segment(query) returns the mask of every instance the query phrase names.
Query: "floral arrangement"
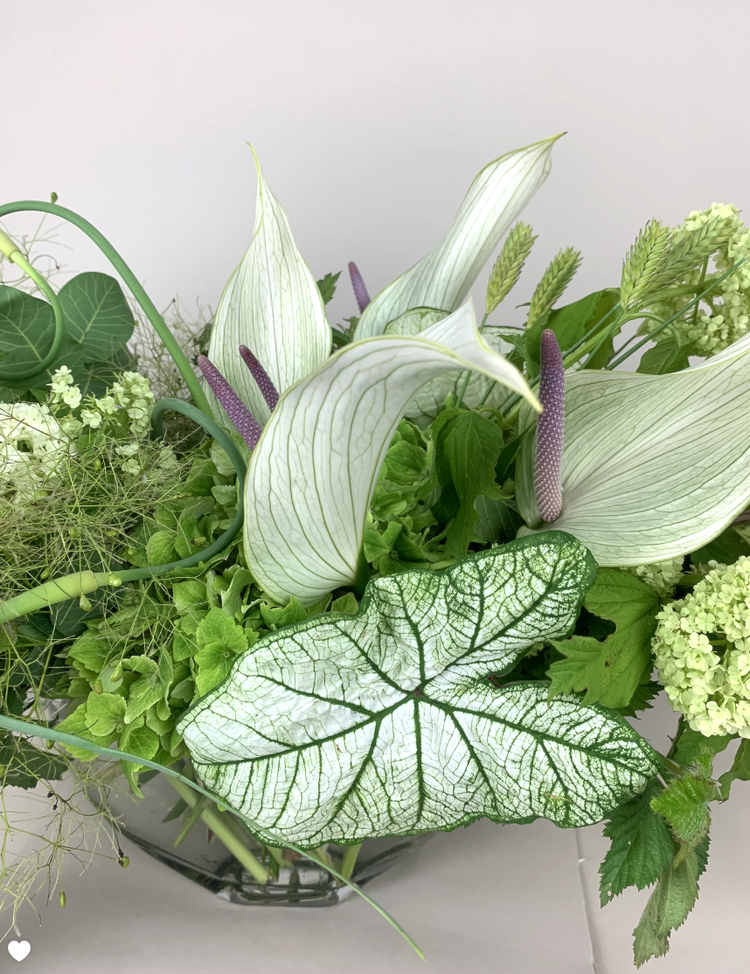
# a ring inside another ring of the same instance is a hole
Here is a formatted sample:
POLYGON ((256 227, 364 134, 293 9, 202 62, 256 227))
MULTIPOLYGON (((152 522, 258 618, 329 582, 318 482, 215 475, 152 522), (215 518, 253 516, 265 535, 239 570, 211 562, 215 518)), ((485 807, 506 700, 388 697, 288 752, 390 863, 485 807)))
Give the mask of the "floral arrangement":
MULTIPOLYGON (((134 311, 117 280, 100 272, 77 275, 56 292, 23 244, 0 232, 0 253, 25 281, 0 286, 0 508, 3 524, 0 608, 0 768, 4 788, 43 786, 57 808, 60 777, 95 786, 99 767, 121 769, 135 797, 157 771, 172 784, 186 834, 200 819, 261 886, 302 853, 351 886, 363 841, 455 829, 479 818, 524 823, 543 816, 565 829, 604 821, 611 847, 600 868, 602 905, 628 887, 653 888, 634 936, 635 963, 662 955, 694 905, 707 861, 712 802, 727 800, 733 782, 750 778, 750 537, 750 448, 744 423, 750 395, 750 234, 733 205, 712 205, 673 229, 651 219, 625 256, 620 283, 561 305, 582 256, 570 247, 554 256, 527 303, 495 315, 516 284, 537 237, 517 216, 548 175, 554 138, 502 156, 478 173, 442 243, 372 299, 355 264, 348 265, 359 313, 332 329, 326 311, 340 274, 314 279, 296 246, 286 215, 259 171, 253 236, 207 328, 178 341, 119 254, 92 225, 54 200, 2 205, 0 219, 24 209, 53 214, 86 232, 108 257, 185 383, 180 395, 155 399, 161 377, 133 352, 134 311), (636 731, 637 719, 663 687, 679 722, 669 754, 660 754, 636 731), (478 327, 469 296, 477 277, 497 250, 478 327), (732 770, 715 777, 714 756, 735 748, 732 770), (618 368, 643 349, 634 372, 618 368)), ((17 903, 30 896, 37 873, 4 867, 4 887, 17 903)))

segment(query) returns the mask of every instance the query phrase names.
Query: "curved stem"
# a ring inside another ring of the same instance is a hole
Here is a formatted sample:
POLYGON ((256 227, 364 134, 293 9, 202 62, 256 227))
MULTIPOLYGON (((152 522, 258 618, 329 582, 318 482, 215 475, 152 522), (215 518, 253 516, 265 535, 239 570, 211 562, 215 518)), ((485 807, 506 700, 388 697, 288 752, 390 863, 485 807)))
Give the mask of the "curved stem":
POLYGON ((201 385, 186 356, 155 306, 133 272, 118 252, 102 234, 83 217, 71 210, 46 201, 29 200, 17 201, 0 206, 0 218, 13 213, 28 211, 50 213, 71 223, 87 235, 106 257, 125 283, 166 347, 180 372, 192 396, 196 406, 208 416, 212 415, 211 407, 201 385))
MULTIPOLYGON (((47 298, 53 311, 55 328, 52 345, 40 362, 24 370, 15 370, 8 372, 0 370, 0 379, 27 379, 39 374, 49 367, 58 355, 65 334, 64 325, 64 315, 59 300, 53 289, 42 275, 29 263, 21 252, 13 245, 9 247, 0 246, 0 250, 33 281, 47 298)), ((5 240, 10 240, 4 235, 5 240)), ((0 240, 0 245, 5 242, 0 240)))
POLYGON ((245 475, 245 462, 240 452, 227 434, 214 420, 200 412, 196 407, 177 399, 162 399, 154 407, 151 420, 156 435, 160 437, 163 433, 163 413, 169 409, 180 412, 193 419, 216 439, 228 455, 237 474, 239 493, 238 509, 233 520, 225 532, 209 546, 181 560, 161 565, 130 569, 114 572, 79 572, 46 582, 0 604, 0 625, 48 606, 88 594, 103 586, 118 586, 125 582, 160 576, 172 571, 197 566, 225 550, 240 530, 244 521, 243 491, 245 475))

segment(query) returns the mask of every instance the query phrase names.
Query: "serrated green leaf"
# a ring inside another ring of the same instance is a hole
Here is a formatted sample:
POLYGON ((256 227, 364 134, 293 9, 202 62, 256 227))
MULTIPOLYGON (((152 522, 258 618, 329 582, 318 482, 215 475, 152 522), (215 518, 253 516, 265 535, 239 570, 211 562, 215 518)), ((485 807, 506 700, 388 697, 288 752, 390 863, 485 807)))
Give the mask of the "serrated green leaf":
POLYGON ((653 957, 663 956, 669 950, 669 937, 672 931, 682 925, 698 899, 699 861, 694 851, 676 867, 671 864, 665 868, 634 932, 634 958, 637 968, 653 957))
POLYGON ((181 614, 196 609, 208 607, 208 598, 205 583, 196 579, 191 579, 183 582, 173 583, 172 588, 172 595, 176 610, 181 614))
POLYGON ((678 739, 672 758, 679 764, 686 766, 694 765, 697 759, 703 754, 715 755, 725 750, 728 745, 734 738, 730 735, 706 736, 685 725, 678 739))
POLYGON ((120 736, 118 745, 120 749, 136 756, 150 760, 154 758, 159 746, 159 737, 156 732, 147 726, 133 724, 124 728, 120 736))
POLYGON ((474 503, 482 495, 495 499, 502 499, 495 478, 495 467, 503 445, 503 435, 496 423, 476 413, 457 410, 439 426, 435 439, 435 451, 438 479, 443 490, 452 488, 458 502, 458 509, 452 518, 446 538, 445 550, 447 555, 459 559, 466 554, 470 543, 475 537, 475 527, 480 518, 474 503))
POLYGON ((54 751, 42 750, 34 746, 26 738, 16 737, 7 732, 1 732, 0 737, 0 787, 5 788, 16 787, 26 789, 34 788, 41 781, 60 780, 70 763, 62 756, 54 751))
POLYGON ((462 303, 480 272, 520 212, 546 178, 550 169, 550 152, 557 136, 504 155, 487 165, 474 179, 447 234, 438 246, 373 298, 360 317, 355 333, 358 340, 382 334, 388 323, 411 309, 423 307, 442 308, 452 312, 462 303))
POLYGON ((92 691, 87 698, 85 721, 87 730, 96 738, 103 739, 110 741, 116 736, 123 726, 126 707, 126 701, 122 696, 104 692, 100 694, 92 691))
POLYGON ((694 847, 707 835, 711 821, 708 809, 708 803, 718 797, 715 782, 692 776, 686 776, 672 781, 667 789, 651 801, 651 808, 667 820, 676 838, 681 842, 694 847))
POLYGON ((589 553, 565 534, 550 534, 475 554, 444 572, 412 571, 371 581, 355 617, 323 616, 265 636, 235 663, 227 680, 192 707, 177 723, 200 778, 222 798, 238 803, 264 827, 310 848, 327 841, 358 842, 361 838, 449 829, 484 816, 500 821, 526 822, 543 815, 565 827, 593 823, 641 789, 660 765, 652 750, 619 716, 600 708, 582 708, 574 697, 547 702, 545 685, 523 682, 494 687, 487 674, 510 671, 533 642, 570 631, 596 568, 589 553))
POLYGON ((177 554, 175 550, 173 542, 175 537, 174 533, 166 530, 160 530, 153 534, 149 539, 146 546, 146 555, 149 566, 156 566, 170 563, 177 560, 177 554))
POLYGON ((553 641, 555 648, 567 658, 557 661, 550 667, 550 696, 565 692, 586 690, 584 703, 598 702, 607 707, 619 708, 628 706, 651 659, 651 639, 656 627, 656 614, 661 606, 653 588, 629 572, 613 569, 600 569, 596 581, 586 596, 584 603, 587 610, 616 624, 616 631, 603 641, 586 636, 574 636, 565 641, 553 641))
POLYGON ((613 811, 603 831, 604 836, 612 841, 599 869, 600 879, 600 902, 603 907, 630 885, 640 890, 655 883, 674 857, 674 843, 664 818, 654 812, 649 804, 663 789, 652 780, 641 794, 613 811))
POLYGON ((328 273, 321 279, 315 281, 324 304, 328 304, 333 299, 341 272, 337 272, 336 274, 328 273))
POLYGON ((131 339, 134 327, 134 317, 119 283, 108 275, 97 272, 87 272, 72 278, 59 291, 58 298, 63 309, 66 331, 82 347, 87 362, 108 361, 131 339))
POLYGON ((260 603, 260 612, 266 627, 273 630, 282 628, 308 618, 307 609, 293 596, 285 606, 270 606, 264 603, 260 603))

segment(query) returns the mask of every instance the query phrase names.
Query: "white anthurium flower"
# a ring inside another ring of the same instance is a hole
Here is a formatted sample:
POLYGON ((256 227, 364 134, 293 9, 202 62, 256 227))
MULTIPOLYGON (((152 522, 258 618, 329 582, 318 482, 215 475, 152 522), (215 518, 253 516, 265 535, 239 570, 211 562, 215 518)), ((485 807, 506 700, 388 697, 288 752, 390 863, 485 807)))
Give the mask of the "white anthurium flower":
MULTIPOLYGON (((561 466, 562 508, 560 516, 540 529, 567 531, 588 547, 601 566, 624 566, 652 563, 689 553, 714 539, 750 502, 750 437, 747 419, 750 408, 750 338, 748 334, 721 353, 694 367, 664 375, 587 370, 565 373, 564 414, 564 443, 561 466)), ((521 450, 516 482, 519 511, 531 529, 539 529, 541 520, 534 488, 535 436, 528 436, 521 450)), ((524 406, 519 428, 533 424, 533 414, 524 406)))
POLYGON ((434 377, 462 368, 481 372, 525 397, 537 409, 539 405, 518 370, 486 344, 476 328, 473 307, 469 301, 454 313, 413 337, 400 335, 381 336, 348 344, 307 377, 282 394, 251 456, 246 483, 245 552, 250 569, 268 592, 281 601, 293 596, 309 605, 337 587, 350 584, 356 579, 368 506, 386 450, 412 396, 434 377))
POLYGON ((361 339, 383 334, 388 323, 412 309, 429 308, 452 312, 464 301, 477 277, 494 252, 503 236, 549 174, 552 145, 561 135, 556 136, 504 155, 487 165, 474 179, 449 230, 438 246, 373 298, 364 309, 355 331, 355 339, 361 339))
MULTIPOLYGON (((482 404, 495 408, 499 407, 509 394, 509 389, 484 373, 455 371, 443 374, 421 387, 406 407, 405 417, 422 428, 428 426, 442 408, 447 396, 452 392, 457 394, 464 385, 464 379, 468 377, 461 399, 466 408, 473 409, 482 404)), ((385 327, 384 334, 418 335, 428 327, 447 317, 447 313, 432 308, 415 308, 390 322, 385 327)), ((493 328, 483 333, 483 338, 492 350, 501 354, 506 350, 511 351, 513 347, 505 342, 499 330, 493 328)))
POLYGON ((258 385, 236 355, 241 342, 252 351, 280 393, 323 363, 329 355, 331 347, 331 331, 321 296, 315 280, 298 250, 285 213, 265 182, 259 162, 255 155, 258 184, 255 223, 252 239, 247 251, 225 288, 217 309, 210 340, 208 357, 238 393, 262 426, 271 413, 258 385))

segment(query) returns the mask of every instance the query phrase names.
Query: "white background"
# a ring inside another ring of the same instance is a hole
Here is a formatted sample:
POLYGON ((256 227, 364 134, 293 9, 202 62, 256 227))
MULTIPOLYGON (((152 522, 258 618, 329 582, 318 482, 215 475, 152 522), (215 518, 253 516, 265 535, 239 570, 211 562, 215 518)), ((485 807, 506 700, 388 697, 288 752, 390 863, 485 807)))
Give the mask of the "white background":
MULTIPOLYGON (((47 198, 51 192, 92 221, 112 240, 162 307, 177 293, 185 306, 215 306, 224 283, 250 240, 256 180, 247 140, 256 147, 271 187, 288 213, 300 249, 317 277, 356 259, 373 294, 438 242, 476 171, 502 153, 566 129, 569 133, 554 149, 552 174, 524 215, 540 236, 517 300, 526 300, 545 264, 562 245, 582 248, 584 262, 569 297, 618 282, 622 256, 641 226, 654 215, 673 223, 716 200, 750 206, 750 126, 750 7, 742 2, 631 2, 467 0, 373 0, 368 4, 339 0, 219 0, 39 1, 26 5, 0 0, 0 71, 4 107, 0 140, 0 199, 47 198)), ((589 971, 588 921, 600 974, 630 970, 629 937, 645 894, 597 912, 595 867, 582 869, 591 907, 585 919, 571 835, 557 834, 556 855, 549 855, 546 826, 514 831, 509 855, 527 857, 528 869, 509 870, 510 890, 479 882, 479 893, 440 893, 433 865, 407 870, 396 888, 410 920, 427 931, 428 971, 589 971)), ((369 935, 367 971, 405 971, 373 914, 337 922, 335 939, 344 952, 330 952, 331 920, 314 927, 296 914, 237 918, 203 896, 185 922, 163 903, 168 890, 181 897, 179 881, 140 859, 122 899, 108 881, 106 910, 89 881, 81 880, 79 907, 24 929, 34 948, 20 969, 80 971, 83 942, 91 970, 149 970, 148 956, 164 971, 203 972, 211 955, 193 948, 220 927, 229 958, 274 970, 268 928, 284 943, 289 971, 328 957, 345 967, 360 958, 351 937, 369 935), (301 942, 294 933, 298 921, 308 932, 301 942), (163 926, 143 920, 164 915, 163 926)), ((716 816, 714 853, 695 914, 673 939, 673 956, 653 970, 750 972, 739 917, 748 910, 746 817, 749 785, 737 785, 733 803, 716 816)), ((492 868, 501 870, 508 830, 482 830, 440 839, 436 862, 484 861, 481 843, 493 843, 492 868)), ((61 232, 72 270, 105 267, 77 234, 61 232)), ((346 285, 334 301, 334 317, 355 313, 346 285)), ((582 846, 601 851, 589 829, 582 846)), ((18 218, 5 224, 13 232, 29 225, 18 218)), ((0 952, 0 971, 15 963, 0 952)))

